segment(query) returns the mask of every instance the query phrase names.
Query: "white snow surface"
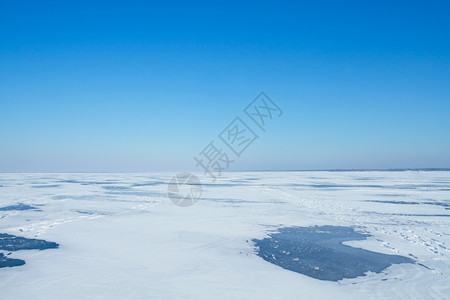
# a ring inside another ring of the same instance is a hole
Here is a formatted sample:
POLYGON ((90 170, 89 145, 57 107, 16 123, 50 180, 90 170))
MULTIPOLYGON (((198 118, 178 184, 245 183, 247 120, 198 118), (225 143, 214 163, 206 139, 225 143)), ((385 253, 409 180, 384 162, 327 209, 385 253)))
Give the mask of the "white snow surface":
POLYGON ((177 207, 167 197, 167 185, 174 173, 116 174, 101 173, 95 174, 26 174, 0 173, 0 207, 21 203, 35 206, 40 210, 0 211, 0 232, 59 243, 59 249, 16 251, 10 257, 26 260, 25 266, 0 269, 0 299, 450 299, 450 172, 403 171, 399 172, 325 172, 239 172, 227 173, 215 182, 197 173, 203 185, 202 198, 192 207, 177 207), (367 240, 345 242, 349 245, 383 253, 400 255, 415 259, 418 263, 393 265, 382 272, 336 282, 318 280, 274 265, 257 256, 252 239, 262 239, 279 227, 315 225, 352 226, 358 231, 372 234, 367 240))

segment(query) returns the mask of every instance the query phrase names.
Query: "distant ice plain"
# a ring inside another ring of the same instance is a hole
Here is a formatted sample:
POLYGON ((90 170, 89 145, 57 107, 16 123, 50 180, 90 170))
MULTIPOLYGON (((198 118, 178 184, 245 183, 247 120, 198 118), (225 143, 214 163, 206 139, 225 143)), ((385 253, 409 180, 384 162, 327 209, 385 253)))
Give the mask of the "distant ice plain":
POLYGON ((0 299, 261 299, 444 299, 450 295, 450 172, 380 172, 228 172, 216 182, 200 177, 203 184, 202 198, 192 207, 182 208, 175 206, 167 197, 167 185, 174 173, 118 174, 0 174, 0 208, 24 203, 38 209, 0 211, 0 232, 30 238, 37 238, 58 243, 59 249, 16 251, 12 257, 27 261, 24 266, 0 269, 0 299), (274 265, 257 256, 252 239, 261 239, 280 227, 317 225, 349 226, 372 235, 366 240, 346 242, 345 244, 381 253, 400 255, 415 259, 418 263, 394 265, 382 272, 334 282, 318 280, 274 265))

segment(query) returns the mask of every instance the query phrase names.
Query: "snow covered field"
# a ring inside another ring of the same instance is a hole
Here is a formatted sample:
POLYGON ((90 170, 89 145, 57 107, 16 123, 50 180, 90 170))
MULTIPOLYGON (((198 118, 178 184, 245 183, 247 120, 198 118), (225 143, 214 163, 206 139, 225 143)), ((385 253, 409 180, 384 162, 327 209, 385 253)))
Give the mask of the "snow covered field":
POLYGON ((126 174, 0 174, 0 233, 58 243, 59 249, 7 251, 0 250, 4 256, 26 261, 24 266, 0 268, 0 299, 350 299, 444 299, 450 295, 450 172, 267 172, 229 173, 214 183, 199 176, 203 185, 202 198, 193 206, 184 208, 174 205, 167 197, 167 185, 174 173, 126 174), (282 226, 346 226, 371 236, 364 240, 344 242, 344 244, 380 253, 399 255, 413 259, 415 263, 394 264, 381 272, 337 281, 324 281, 284 269, 259 257, 252 239, 263 239, 282 226))

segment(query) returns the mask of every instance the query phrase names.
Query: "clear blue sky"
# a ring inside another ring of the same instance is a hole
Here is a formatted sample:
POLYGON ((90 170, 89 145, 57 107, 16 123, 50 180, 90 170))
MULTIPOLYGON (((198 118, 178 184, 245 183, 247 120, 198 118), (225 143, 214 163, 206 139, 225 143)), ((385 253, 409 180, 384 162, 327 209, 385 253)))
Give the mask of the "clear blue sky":
POLYGON ((265 91, 284 111, 283 116, 273 121, 265 133, 258 131, 259 137, 232 166, 232 170, 289 169, 450 167, 450 1, 225 1, 183 2, 163 1, 159 4, 143 1, 0 1, 0 171, 156 171, 195 170, 194 156, 222 131, 260 91, 265 91))

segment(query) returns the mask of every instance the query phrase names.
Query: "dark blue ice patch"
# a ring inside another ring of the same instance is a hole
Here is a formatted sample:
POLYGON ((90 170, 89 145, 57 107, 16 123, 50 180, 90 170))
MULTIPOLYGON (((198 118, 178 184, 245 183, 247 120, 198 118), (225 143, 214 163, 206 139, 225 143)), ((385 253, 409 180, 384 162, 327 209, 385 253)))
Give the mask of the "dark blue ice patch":
POLYGON ((242 186, 242 184, 225 183, 202 183, 201 185, 205 187, 209 187, 207 186, 214 187, 233 187, 242 186))
POLYGON ((167 182, 160 181, 156 181, 154 182, 137 183, 136 183, 131 186, 136 187, 138 187, 153 186, 165 184, 167 184, 167 182))
POLYGON ((0 207, 0 211, 6 211, 23 210, 39 210, 38 208, 30 205, 19 203, 19 204, 2 207, 0 207))
POLYGON ((101 188, 103 188, 110 191, 124 191, 132 189, 128 186, 104 186, 101 188))
POLYGON ((0 250, 12 251, 25 250, 31 250, 33 249, 42 250, 54 248, 58 248, 60 246, 56 243, 52 242, 48 242, 44 240, 36 239, 30 239, 7 234, 0 233, 0 250))
POLYGON ((64 183, 81 183, 80 181, 71 179, 67 179, 69 180, 59 180, 55 182, 64 183))
POLYGON ((62 186, 58 184, 54 184, 52 185, 34 185, 30 187, 37 188, 54 188, 62 186))
POLYGON ((331 226, 317 226, 313 227, 290 227, 278 229, 278 232, 269 234, 269 237, 261 240, 254 239, 253 241, 258 249, 257 254, 265 260, 288 270, 300 273, 319 280, 337 281, 346 278, 355 278, 359 276, 364 276, 368 271, 379 273, 393 264, 408 263, 415 263, 415 261, 409 258, 397 255, 389 255, 366 250, 345 245, 341 242, 355 240, 364 240, 370 235, 357 232, 351 227, 331 226))
POLYGON ((20 259, 6 257, 3 253, 0 253, 0 268, 4 268, 8 267, 12 268, 13 267, 23 266, 25 263, 25 261, 20 259))
MULTIPOLYGON (((12 235, 0 233, 0 250, 10 251, 27 250, 43 250, 47 249, 58 248, 59 244, 53 242, 49 242, 44 240, 34 239, 29 239, 12 235)), ((25 264, 25 261, 17 259, 9 258, 0 253, 0 268, 6 267, 10 267, 19 266, 25 264)))
POLYGON ((417 201, 403 201, 383 200, 365 200, 365 202, 381 203, 390 204, 409 205, 432 205, 444 207, 450 207, 450 202, 447 201, 447 204, 446 202, 432 201, 425 201, 421 202, 417 201))
POLYGON ((9 258, 5 256, 3 255, 5 254, 0 253, 0 268, 20 266, 25 264, 25 261, 18 259, 9 258))
POLYGON ((101 185, 116 184, 120 183, 119 181, 115 180, 97 181, 86 181, 80 180, 69 179, 65 180, 59 180, 55 182, 64 183, 74 184, 89 185, 101 185))

